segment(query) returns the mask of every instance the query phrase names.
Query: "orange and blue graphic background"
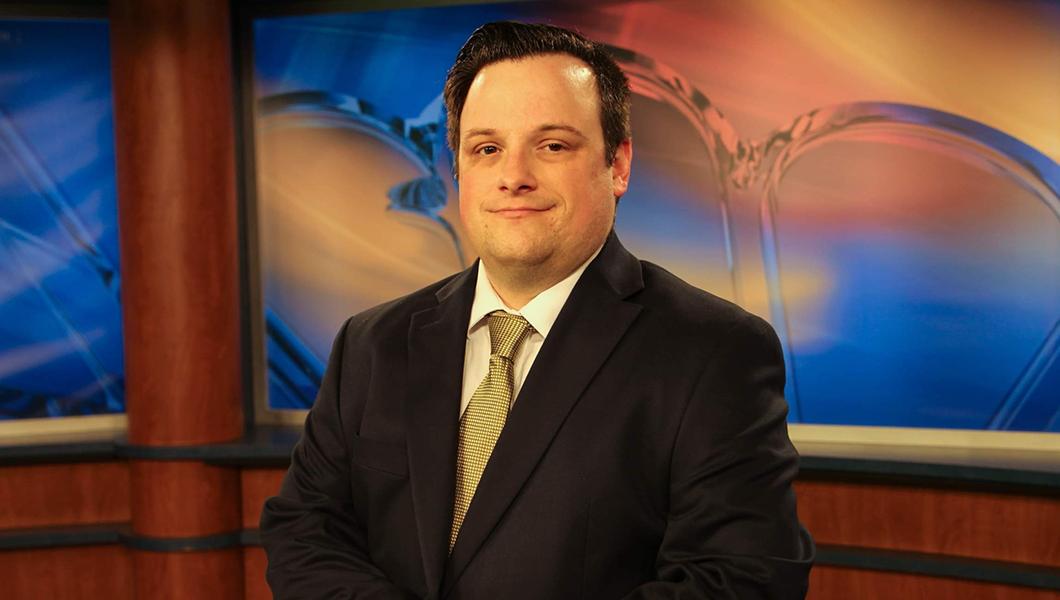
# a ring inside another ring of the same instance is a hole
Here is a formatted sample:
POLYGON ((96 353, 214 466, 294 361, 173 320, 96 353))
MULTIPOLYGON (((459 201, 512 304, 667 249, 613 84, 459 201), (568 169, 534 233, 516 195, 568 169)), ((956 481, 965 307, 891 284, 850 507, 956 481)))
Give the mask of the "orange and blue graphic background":
MULTIPOLYGON (((269 408, 306 409, 313 400, 332 337, 345 317, 450 274, 473 261, 459 222, 439 96, 446 70, 468 34, 482 22, 499 19, 549 22, 574 28, 610 46, 633 82, 635 158, 631 192, 619 204, 617 231, 631 251, 771 320, 785 345, 791 422, 1060 432, 1060 8, 1054 2, 993 0, 741 2, 660 0, 656 2, 528 2, 257 18, 253 25, 255 219, 266 344, 269 408)), ((106 22, 93 21, 0 21, 0 361, 0 418, 97 414, 123 410, 119 289, 106 22), (48 128, 48 110, 78 115, 83 128, 48 128)))
POLYGON ((1060 364, 1057 360, 1060 311, 1060 208, 1058 204, 1060 135, 1060 10, 1048 3, 961 2, 747 3, 667 2, 524 3, 259 19, 255 29, 260 254, 269 337, 270 405, 276 409, 310 404, 332 335, 345 316, 452 273, 473 259, 460 231, 438 97, 448 64, 470 31, 485 20, 512 19, 568 25, 612 47, 633 83, 635 160, 632 191, 620 202, 617 231, 632 251, 721 296, 735 300, 772 321, 786 346, 792 422, 927 427, 1060 431, 1060 364))

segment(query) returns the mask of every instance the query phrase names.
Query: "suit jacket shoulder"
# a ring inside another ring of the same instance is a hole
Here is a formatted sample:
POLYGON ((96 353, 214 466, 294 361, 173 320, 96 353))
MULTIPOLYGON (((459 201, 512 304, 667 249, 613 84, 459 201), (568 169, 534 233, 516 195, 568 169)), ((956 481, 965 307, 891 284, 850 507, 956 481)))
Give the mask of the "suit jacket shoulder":
POLYGON ((732 343, 738 344, 741 339, 755 341, 779 354, 779 341, 773 328, 767 321, 732 302, 689 284, 662 267, 647 261, 640 261, 645 289, 628 300, 640 304, 643 308, 642 318, 650 320, 651 326, 669 334, 670 343, 683 346, 690 349, 699 348, 703 352, 732 343))

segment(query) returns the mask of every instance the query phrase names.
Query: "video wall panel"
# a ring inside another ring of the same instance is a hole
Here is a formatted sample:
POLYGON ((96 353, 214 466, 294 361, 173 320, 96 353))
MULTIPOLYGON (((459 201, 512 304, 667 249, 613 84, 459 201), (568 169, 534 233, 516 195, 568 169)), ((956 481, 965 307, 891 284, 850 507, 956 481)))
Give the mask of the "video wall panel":
POLYGON ((108 27, 104 20, 84 19, 0 19, 0 421, 124 413, 124 377, 121 320, 115 172, 108 27))
POLYGON ((794 423, 1060 432, 1060 190, 1060 68, 1060 12, 1052 2, 942 1, 922 3, 869 0, 845 4, 658 0, 654 2, 559 3, 530 2, 270 17, 253 20, 256 201, 268 371, 268 408, 303 409, 312 404, 334 334, 345 317, 464 269, 474 260, 459 223, 440 94, 446 70, 469 32, 484 21, 510 19, 570 26, 610 46, 634 87, 634 166, 630 192, 620 202, 616 230, 632 252, 769 319, 782 338, 788 367, 787 395, 794 423))

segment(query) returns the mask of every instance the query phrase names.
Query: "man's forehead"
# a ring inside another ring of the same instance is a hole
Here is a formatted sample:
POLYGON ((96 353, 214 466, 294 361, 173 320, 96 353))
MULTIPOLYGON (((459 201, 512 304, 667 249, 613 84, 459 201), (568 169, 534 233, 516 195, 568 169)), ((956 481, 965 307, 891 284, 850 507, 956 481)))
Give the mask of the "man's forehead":
POLYGON ((587 64, 575 57, 564 54, 547 54, 501 61, 483 67, 476 76, 469 89, 461 116, 461 131, 463 136, 486 129, 504 129, 510 127, 539 129, 559 126, 577 130, 586 128, 579 120, 598 120, 599 101, 594 74, 587 64))
POLYGON ((484 66, 478 72, 473 80, 469 91, 494 83, 503 83, 511 79, 520 77, 525 73, 533 72, 539 75, 545 74, 564 79, 577 86, 590 86, 595 90, 596 81, 592 70, 587 63, 572 55, 561 53, 547 53, 497 61, 484 66))

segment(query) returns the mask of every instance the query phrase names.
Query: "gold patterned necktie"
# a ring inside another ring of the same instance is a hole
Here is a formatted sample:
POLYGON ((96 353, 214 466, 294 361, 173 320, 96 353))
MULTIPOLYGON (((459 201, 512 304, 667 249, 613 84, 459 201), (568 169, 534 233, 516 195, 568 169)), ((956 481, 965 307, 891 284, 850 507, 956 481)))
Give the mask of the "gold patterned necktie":
POLYGON ((491 348, 488 373, 474 393, 460 421, 453 517, 449 546, 451 552, 480 479, 506 420, 513 394, 513 359, 519 348, 532 331, 530 324, 522 317, 501 311, 496 311, 487 316, 491 348))

